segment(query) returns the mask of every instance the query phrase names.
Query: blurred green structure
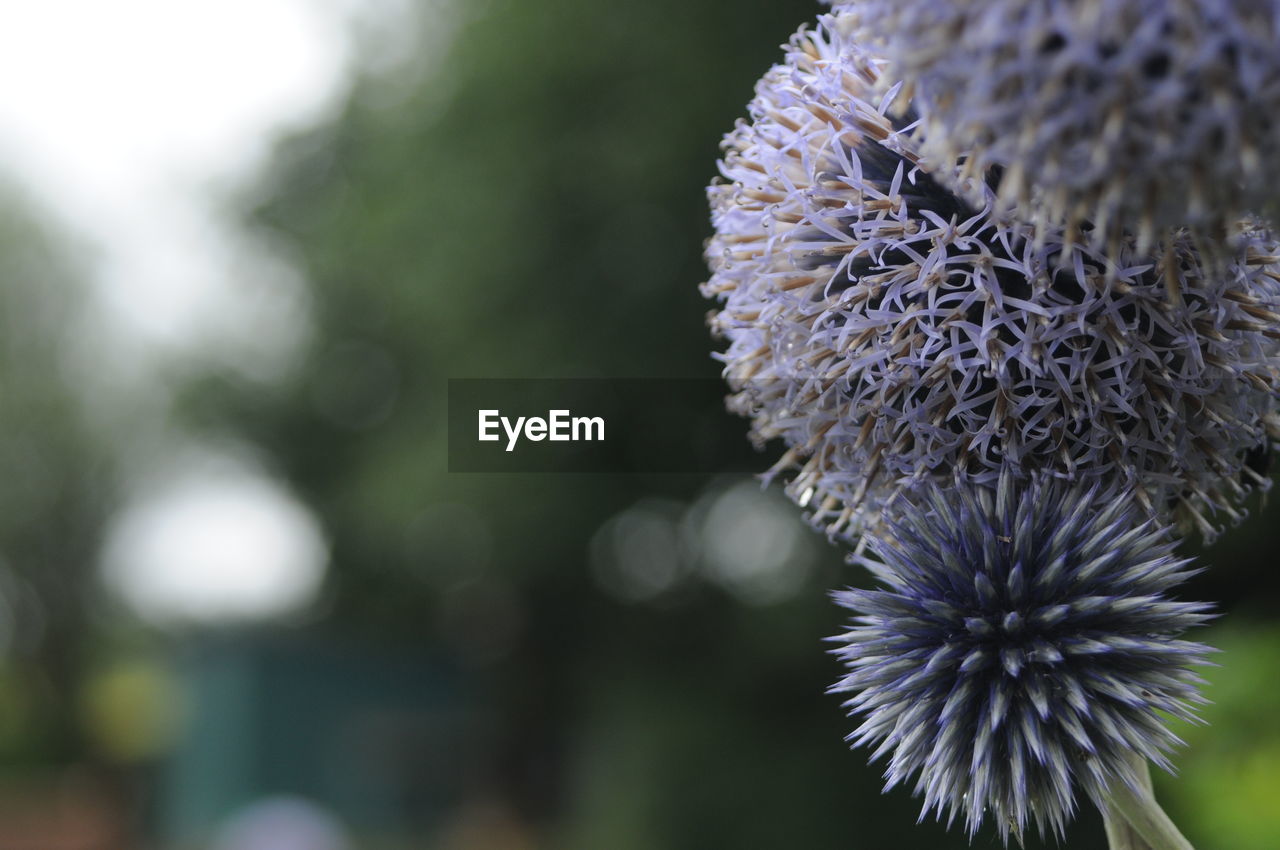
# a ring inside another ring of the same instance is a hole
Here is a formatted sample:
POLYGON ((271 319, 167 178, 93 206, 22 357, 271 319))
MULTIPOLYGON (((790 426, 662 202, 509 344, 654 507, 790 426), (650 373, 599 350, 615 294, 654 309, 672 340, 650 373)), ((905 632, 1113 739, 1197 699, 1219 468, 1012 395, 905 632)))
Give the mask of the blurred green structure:
POLYGON ((361 647, 303 638, 258 638, 248 635, 191 646, 179 656, 177 671, 186 703, 185 733, 169 756, 161 780, 160 816, 164 847, 204 847, 231 814, 259 800, 287 796, 309 800, 341 815, 341 821, 369 840, 380 836, 429 835, 439 829, 457 800, 466 775, 467 738, 476 713, 465 711, 455 677, 427 655, 407 654, 403 648, 361 647))

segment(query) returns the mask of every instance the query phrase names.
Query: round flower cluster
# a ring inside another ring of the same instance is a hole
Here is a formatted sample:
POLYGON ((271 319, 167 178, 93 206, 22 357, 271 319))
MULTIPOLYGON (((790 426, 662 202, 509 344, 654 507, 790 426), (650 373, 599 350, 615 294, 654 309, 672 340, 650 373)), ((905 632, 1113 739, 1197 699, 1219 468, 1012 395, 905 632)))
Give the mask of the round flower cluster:
POLYGON ((1166 755, 1179 741, 1165 726, 1161 713, 1191 719, 1190 706, 1203 702, 1193 668, 1204 663, 1209 648, 1177 637, 1210 618, 1207 605, 1174 601, 1168 595, 1189 573, 1187 562, 1174 557, 1171 536, 1143 522, 1123 495, 1038 479, 1020 488, 1008 474, 991 489, 924 487, 915 510, 872 544, 875 557, 861 560, 882 582, 882 589, 839 591, 837 601, 856 615, 851 631, 835 639, 849 673, 831 690, 852 695, 844 705, 863 722, 850 738, 855 744, 877 746, 873 759, 888 755, 888 788, 913 778, 926 814, 962 816, 971 836, 989 816, 1007 845, 1011 833, 1020 840, 1029 822, 1060 837, 1076 805, 1076 790, 1103 807, 1116 783, 1140 788, 1134 755, 1168 768, 1166 755))
POLYGON ((893 72, 913 85, 926 118, 921 134, 922 154, 943 164, 968 154, 966 174, 982 174, 997 166, 1002 203, 1032 205, 1049 221, 1089 227, 1085 238, 1104 245, 1129 230, 1143 247, 1168 228, 1193 227, 1209 235, 1229 234, 1245 212, 1270 206, 1280 175, 1280 3, 1275 0, 996 0, 948 3, 937 0, 848 0, 837 5, 856 18, 860 38, 883 50, 893 72))
POLYGON ((926 158, 916 134, 918 119, 898 85, 883 79, 885 62, 853 41, 854 16, 840 13, 793 37, 784 60, 760 81, 749 114, 724 141, 723 178, 709 189, 715 233, 705 251, 713 274, 702 290, 723 303, 711 324, 729 343, 723 354, 733 409, 752 418, 754 439, 781 438, 789 448, 775 469, 797 469, 788 491, 833 533, 856 535, 893 516, 906 489, 930 480, 992 484, 1007 467, 1090 483, 1105 480, 1123 484, 1147 514, 1211 533, 1239 515, 1239 503, 1251 488, 1267 486, 1261 466, 1280 430, 1275 401, 1280 384, 1280 244, 1257 223, 1245 223, 1227 258, 1205 259, 1187 232, 1173 235, 1148 258, 1129 237, 1107 248, 1076 244, 1063 227, 1002 212, 993 185, 966 176, 962 156, 926 158))

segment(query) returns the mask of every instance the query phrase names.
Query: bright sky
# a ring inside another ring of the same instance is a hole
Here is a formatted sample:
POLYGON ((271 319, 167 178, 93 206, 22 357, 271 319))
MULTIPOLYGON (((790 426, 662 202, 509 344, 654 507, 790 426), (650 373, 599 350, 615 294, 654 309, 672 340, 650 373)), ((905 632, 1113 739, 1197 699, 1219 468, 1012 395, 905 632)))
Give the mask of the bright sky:
POLYGON ((115 524, 102 559, 106 578, 136 613, 155 624, 236 622, 277 615, 307 605, 318 594, 328 554, 323 535, 312 515, 269 479, 227 457, 207 456, 178 471, 145 494, 115 524))
POLYGON ((86 235, 102 255, 96 270, 106 313, 141 345, 173 346, 198 341, 251 344, 267 312, 294 309, 288 281, 265 267, 246 277, 242 248, 211 211, 208 189, 227 185, 252 173, 281 129, 314 120, 342 87, 349 59, 342 3, 335 0, 42 0, 0 3, 0 159, 55 212, 86 235))
MULTIPOLYGON (((221 350, 246 372, 272 373, 303 324, 304 291, 297 277, 221 220, 211 199, 260 167, 280 131, 316 120, 343 90, 350 63, 347 17, 354 0, 0 0, 0 166, 84 239, 96 256, 91 270, 100 302, 93 309, 119 351, 156 361, 181 352, 221 350)), ((174 468, 122 518, 114 535, 107 569, 126 599, 150 619, 208 619, 263 615, 297 606, 313 596, 326 556, 319 531, 301 506, 261 472, 244 464, 209 470, 174 468)))

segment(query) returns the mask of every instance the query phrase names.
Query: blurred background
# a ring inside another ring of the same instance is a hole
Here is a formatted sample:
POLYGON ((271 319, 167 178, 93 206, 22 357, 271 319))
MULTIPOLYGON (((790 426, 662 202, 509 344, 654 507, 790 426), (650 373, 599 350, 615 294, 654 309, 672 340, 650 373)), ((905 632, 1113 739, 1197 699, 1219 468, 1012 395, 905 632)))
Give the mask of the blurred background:
MULTIPOLYGON (((446 472, 444 391, 449 377, 708 377, 717 374, 697 287, 716 148, 789 33, 819 11, 811 0, 661 0, 617 5, 574 0, 219 0, 49 0, 0 8, 0 850, 442 850, 970 847, 961 833, 915 823, 919 808, 904 789, 880 796, 880 769, 841 741, 852 726, 825 688, 840 672, 822 640, 842 628, 828 590, 864 580, 776 491, 747 476, 451 475, 446 472)), ((1202 637, 1223 650, 1209 676, 1207 727, 1185 728, 1180 778, 1157 777, 1161 799, 1197 846, 1268 850, 1280 846, 1280 592, 1278 507, 1253 506, 1253 518, 1202 554, 1209 567, 1186 595, 1220 602, 1223 617, 1202 637)), ((1070 834, 1073 849, 1104 847, 1099 818, 1086 810, 1070 834)), ((742 422, 723 416, 723 438, 749 454, 742 422)), ((999 846, 986 831, 971 846, 999 846)))

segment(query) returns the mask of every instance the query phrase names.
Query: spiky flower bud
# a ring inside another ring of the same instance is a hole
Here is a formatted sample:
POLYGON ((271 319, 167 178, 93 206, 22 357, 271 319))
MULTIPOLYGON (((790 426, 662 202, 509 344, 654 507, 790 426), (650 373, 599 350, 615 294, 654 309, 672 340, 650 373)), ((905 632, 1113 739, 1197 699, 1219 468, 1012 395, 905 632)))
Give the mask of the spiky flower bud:
POLYGON ((1062 229, 999 213, 993 188, 977 183, 981 203, 974 204, 944 188, 963 168, 956 158, 923 167, 910 112, 896 120, 890 108, 900 89, 881 80, 883 62, 851 40, 849 15, 824 16, 816 29, 803 28, 791 41, 785 60, 761 79, 749 115, 725 138, 720 180, 709 189, 715 232, 705 252, 713 274, 702 292, 724 302, 711 324, 727 341, 725 376, 735 391, 730 407, 752 418, 754 439, 783 438, 789 449, 778 467, 799 469, 787 491, 834 533, 860 533, 892 510, 904 487, 928 479, 992 484, 1005 464, 1085 482, 1113 479, 1126 485, 1148 514, 1212 532, 1230 518, 1250 487, 1267 485, 1254 466, 1280 432, 1276 412, 1280 357, 1276 321, 1280 316, 1280 245, 1261 227, 1248 225, 1229 262, 1203 262, 1193 240, 1183 235, 1149 261, 1127 240, 1113 252, 1070 244, 1062 229))
POLYGON ((1277 0, 904 0, 850 0, 839 5, 858 17, 861 36, 882 45, 895 73, 915 85, 924 122, 922 155, 943 162, 969 154, 969 173, 980 174, 995 165, 1005 170, 999 184, 1002 201, 1038 206, 1037 214, 1068 224, 1090 223, 1084 236, 1102 244, 1128 230, 1147 245, 1165 228, 1191 226, 1219 234, 1247 213, 1271 205, 1280 174, 1280 7, 1277 0))
POLYGON ((989 818, 1004 839, 1020 835, 1031 822, 1060 836, 1073 812, 1078 791, 1101 806, 1114 782, 1140 787, 1133 760, 1138 755, 1168 769, 1167 752, 1180 741, 1167 728, 1160 713, 1191 719, 1190 705, 1202 702, 1191 667, 1203 663, 1209 648, 1175 637, 1208 619, 1207 605, 1174 601, 1169 594, 1188 573, 1187 561, 1175 559, 1170 536, 1133 509, 1132 503, 1098 487, 1084 489, 1041 478, 1021 488, 1006 474, 995 487, 925 488, 901 521, 889 524, 885 537, 872 541, 873 558, 861 559, 883 584, 882 589, 837 592, 838 603, 854 612, 854 624, 835 651, 850 670, 831 690, 852 695, 844 705, 863 722, 849 738, 854 745, 876 746, 873 758, 889 755, 886 790, 911 779, 927 813, 963 818, 971 835, 989 818))

